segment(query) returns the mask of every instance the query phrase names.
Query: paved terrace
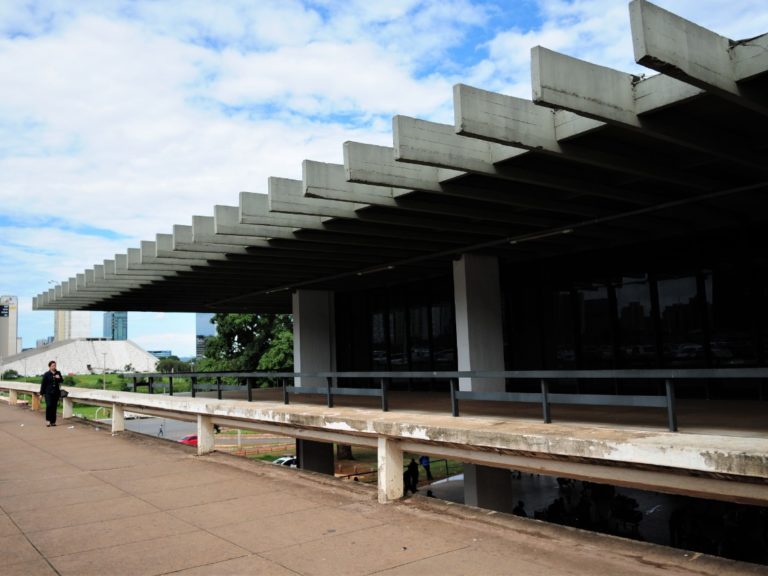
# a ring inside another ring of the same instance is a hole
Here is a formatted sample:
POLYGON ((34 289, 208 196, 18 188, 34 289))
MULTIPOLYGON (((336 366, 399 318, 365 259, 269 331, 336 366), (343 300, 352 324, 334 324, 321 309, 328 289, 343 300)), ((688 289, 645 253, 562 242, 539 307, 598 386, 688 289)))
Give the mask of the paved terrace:
MULTIPOLYGON (((73 388, 64 406, 65 413, 70 412, 72 401, 109 406, 119 415, 113 422, 113 431, 123 430, 122 411, 126 410, 198 422, 198 455, 213 450, 213 424, 253 429, 322 442, 337 442, 379 449, 379 502, 397 499, 402 495, 402 455, 404 451, 483 465, 685 495, 762 505, 768 504, 768 436, 763 402, 682 402, 680 406, 680 430, 677 434, 666 431, 663 410, 643 408, 559 407, 553 411, 554 424, 542 424, 540 414, 531 406, 464 402, 461 418, 451 417, 445 397, 433 394, 399 394, 393 397, 390 413, 365 405, 365 399, 347 397, 332 408, 304 401, 285 405, 276 399, 277 390, 258 391, 252 403, 233 399, 143 394, 73 388)), ((10 388, 36 390, 35 384, 1 383, 10 388)))
POLYGON ((0 543, 4 575, 124 575, 267 574, 271 575, 420 574, 612 575, 747 575, 768 574, 767 568, 495 513, 416 496, 386 505, 377 503, 376 488, 215 453, 200 457, 190 447, 130 433, 112 435, 108 429, 77 421, 62 422, 55 428, 45 428, 42 414, 0 403, 0 543))

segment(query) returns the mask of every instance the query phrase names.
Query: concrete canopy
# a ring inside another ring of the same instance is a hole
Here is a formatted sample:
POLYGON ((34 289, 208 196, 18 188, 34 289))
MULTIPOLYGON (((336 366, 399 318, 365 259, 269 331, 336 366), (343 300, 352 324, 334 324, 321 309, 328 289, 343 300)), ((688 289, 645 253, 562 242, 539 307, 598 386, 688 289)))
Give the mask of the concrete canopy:
POLYGON ((489 253, 513 263, 621 246, 679 235, 765 221, 768 178, 765 135, 768 131, 768 35, 741 41, 727 39, 642 0, 633 0, 629 8, 636 61, 660 73, 641 77, 588 63, 539 47, 532 49, 532 102, 459 84, 454 88, 455 125, 442 125, 402 116, 393 118, 393 148, 345 142, 343 166, 305 160, 302 182, 270 177, 267 194, 241 193, 238 206, 216 206, 212 216, 193 216, 191 226, 175 225, 173 235, 162 234, 35 297, 35 309, 290 312, 290 291, 300 287, 330 290, 364 288, 449 273, 451 260, 467 252, 489 253))

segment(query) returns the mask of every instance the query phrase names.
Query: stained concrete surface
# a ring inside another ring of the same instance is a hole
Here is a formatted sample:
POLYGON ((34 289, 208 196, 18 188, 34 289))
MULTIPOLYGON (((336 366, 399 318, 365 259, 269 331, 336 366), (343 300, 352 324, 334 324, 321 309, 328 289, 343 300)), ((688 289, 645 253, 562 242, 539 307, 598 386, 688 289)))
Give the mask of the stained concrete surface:
POLYGON ((2 574, 49 575, 268 574, 272 575, 419 574, 613 575, 617 574, 674 575, 768 574, 767 568, 542 523, 418 496, 388 505, 378 505, 373 487, 219 454, 197 457, 191 447, 130 433, 113 436, 106 428, 66 420, 54 428, 45 428, 42 415, 21 407, 0 405, 0 547, 3 551, 2 574))

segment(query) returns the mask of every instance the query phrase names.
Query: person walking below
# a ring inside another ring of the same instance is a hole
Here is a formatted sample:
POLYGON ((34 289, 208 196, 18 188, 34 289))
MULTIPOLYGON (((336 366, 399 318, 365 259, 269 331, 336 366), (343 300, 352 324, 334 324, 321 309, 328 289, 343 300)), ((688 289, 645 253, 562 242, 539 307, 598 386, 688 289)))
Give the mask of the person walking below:
POLYGON ((57 411, 58 403, 61 393, 60 387, 63 380, 62 374, 57 369, 56 361, 50 361, 48 364, 49 370, 43 376, 41 384, 40 395, 45 398, 46 406, 46 416, 47 426, 56 426, 57 411))
POLYGON ((428 481, 432 481, 433 479, 430 466, 430 460, 428 456, 422 455, 419 460, 419 462, 426 472, 426 476, 428 481))
POLYGON ((410 484, 412 492, 414 493, 418 491, 418 484, 419 474, 418 465, 412 457, 407 467, 407 473, 410 478, 410 484))

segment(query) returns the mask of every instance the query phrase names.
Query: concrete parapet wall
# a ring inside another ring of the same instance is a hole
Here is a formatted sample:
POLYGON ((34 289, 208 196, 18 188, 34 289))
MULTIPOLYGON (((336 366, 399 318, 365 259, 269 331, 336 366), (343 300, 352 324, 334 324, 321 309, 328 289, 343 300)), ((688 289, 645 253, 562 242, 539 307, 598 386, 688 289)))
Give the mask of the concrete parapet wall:
MULTIPOLYGON (((202 415, 217 423, 280 433, 298 438, 324 442, 340 442, 354 445, 377 446, 382 438, 400 443, 402 450, 456 459, 482 465, 526 470, 678 493, 753 503, 768 503, 768 438, 658 432, 590 426, 555 425, 489 417, 455 417, 427 412, 394 413, 360 408, 331 408, 315 405, 287 405, 272 401, 253 402, 70 388, 69 401, 107 406, 114 405, 130 411, 193 420, 202 415)), ((39 388, 36 384, 0 382, 0 389, 34 394, 39 388)))

